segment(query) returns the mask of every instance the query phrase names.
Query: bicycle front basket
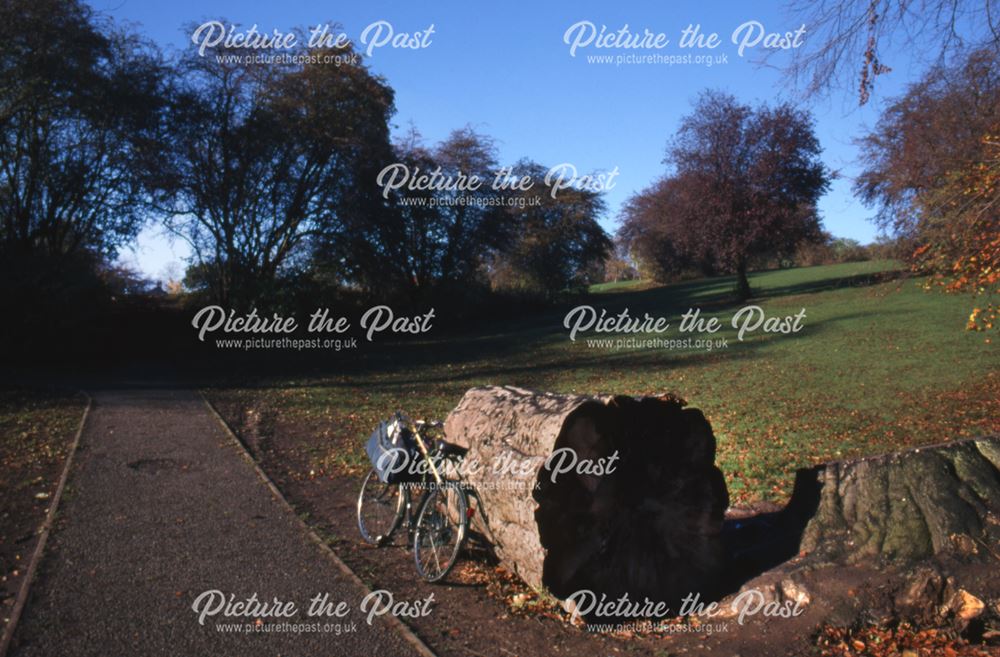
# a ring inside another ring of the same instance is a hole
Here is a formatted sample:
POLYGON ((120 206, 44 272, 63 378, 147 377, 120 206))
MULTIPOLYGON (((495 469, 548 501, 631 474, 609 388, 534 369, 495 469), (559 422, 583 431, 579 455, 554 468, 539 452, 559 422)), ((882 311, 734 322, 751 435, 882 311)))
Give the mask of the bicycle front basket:
POLYGON ((416 447, 408 429, 400 426, 392 437, 390 434, 390 424, 383 420, 366 442, 366 450, 368 457, 380 480, 386 483, 399 483, 413 477, 409 473, 410 467, 414 462, 416 454, 416 447))

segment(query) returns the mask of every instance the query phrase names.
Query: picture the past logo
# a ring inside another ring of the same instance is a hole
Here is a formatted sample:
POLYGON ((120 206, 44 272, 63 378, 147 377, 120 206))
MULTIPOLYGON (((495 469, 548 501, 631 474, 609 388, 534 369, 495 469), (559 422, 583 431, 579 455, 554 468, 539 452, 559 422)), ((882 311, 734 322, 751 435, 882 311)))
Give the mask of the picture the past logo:
MULTIPOLYGON (((251 51, 288 51, 303 45, 301 39, 305 36, 305 47, 312 49, 328 49, 345 50, 356 46, 347 34, 326 24, 319 24, 311 28, 303 36, 295 31, 283 32, 275 28, 269 32, 259 31, 257 23, 242 31, 237 25, 214 20, 201 23, 192 33, 191 40, 198 48, 199 55, 204 57, 209 50, 217 48, 251 51)), ((432 46, 435 27, 433 23, 424 29, 413 31, 399 31, 388 20, 378 20, 367 25, 360 35, 357 49, 371 58, 377 50, 384 48, 421 50, 432 46)))

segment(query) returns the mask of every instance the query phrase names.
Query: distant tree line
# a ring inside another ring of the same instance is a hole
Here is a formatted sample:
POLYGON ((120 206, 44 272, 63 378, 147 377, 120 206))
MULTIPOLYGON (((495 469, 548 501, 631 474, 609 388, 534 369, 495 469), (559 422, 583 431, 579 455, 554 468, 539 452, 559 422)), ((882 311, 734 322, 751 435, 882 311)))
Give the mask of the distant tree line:
POLYGON ((63 315, 78 320, 110 302, 112 288, 123 280, 114 258, 146 224, 157 221, 191 245, 195 257, 183 280, 193 294, 229 305, 289 304, 350 296, 418 304, 437 299, 459 304, 472 296, 506 292, 545 299, 599 279, 612 242, 597 222, 606 209, 599 192, 572 188, 553 193, 541 165, 524 159, 512 169, 535 180, 531 190, 385 190, 376 183, 381 169, 395 163, 448 175, 477 175, 490 182, 501 169, 493 141, 469 128, 458 129, 440 143, 429 147, 415 133, 393 143, 389 123, 395 111, 392 87, 347 51, 335 66, 293 56, 266 63, 236 62, 217 47, 168 59, 152 44, 104 19, 76 0, 11 0, 0 5, 0 169, 0 253, 3 300, 48 323, 63 315))

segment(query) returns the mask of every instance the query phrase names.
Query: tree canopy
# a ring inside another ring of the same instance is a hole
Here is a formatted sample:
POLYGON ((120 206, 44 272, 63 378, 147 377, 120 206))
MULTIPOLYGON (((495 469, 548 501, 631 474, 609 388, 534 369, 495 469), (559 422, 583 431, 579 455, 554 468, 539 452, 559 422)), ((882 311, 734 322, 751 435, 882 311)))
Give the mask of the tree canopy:
POLYGON ((956 65, 933 67, 923 78, 887 106, 874 130, 861 141, 865 168, 856 181, 855 190, 870 205, 877 209, 876 219, 882 227, 906 238, 913 246, 908 258, 915 269, 932 274, 934 280, 950 290, 987 295, 977 302, 970 317, 969 328, 991 328, 997 324, 998 305, 988 297, 1000 292, 1000 89, 1000 63, 990 50, 983 50, 956 65))
POLYGON ((177 81, 176 100, 171 109, 166 155, 158 178, 170 227, 189 241, 200 261, 209 265, 211 290, 218 300, 239 300, 261 294, 294 258, 305 255, 303 250, 310 237, 341 235, 353 225, 352 212, 362 212, 372 206, 359 196, 373 191, 371 163, 388 159, 388 120, 394 110, 392 90, 383 81, 349 59, 336 66, 310 62, 295 64, 229 62, 212 49, 203 56, 193 50, 184 58, 177 81))
POLYGON ((791 253, 800 242, 820 237, 820 222, 815 204, 829 186, 830 174, 820 160, 820 148, 810 116, 788 104, 752 107, 723 92, 709 91, 702 94, 669 145, 665 162, 672 167, 669 176, 630 200, 623 216, 622 236, 629 240, 637 253, 656 263, 654 269, 663 272, 694 266, 736 273, 738 297, 747 299, 751 295, 747 272, 755 257, 791 253))
POLYGON ((90 10, 80 3, 51 0, 12 0, 0 6, 0 39, 5 44, 0 56, 0 210, 0 245, 9 257, 12 253, 72 256, 85 252, 112 254, 135 235, 147 207, 147 190, 138 174, 155 154, 164 102, 164 67, 155 51, 132 35, 97 25, 90 10))

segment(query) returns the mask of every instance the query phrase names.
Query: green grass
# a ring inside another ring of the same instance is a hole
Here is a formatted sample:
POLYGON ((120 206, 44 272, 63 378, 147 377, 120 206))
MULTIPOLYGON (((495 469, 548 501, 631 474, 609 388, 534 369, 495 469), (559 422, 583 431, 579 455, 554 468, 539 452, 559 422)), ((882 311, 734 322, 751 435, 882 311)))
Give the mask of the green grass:
POLYGON ((593 285, 589 287, 589 292, 597 294, 608 292, 617 292, 648 288, 650 284, 646 281, 636 280, 627 280, 625 281, 607 282, 593 285))
POLYGON ((674 392, 705 412, 718 438, 718 460, 735 501, 781 500, 789 494, 794 469, 827 460, 858 456, 1000 430, 1000 380, 996 345, 987 342, 984 335, 963 330, 972 299, 921 290, 919 279, 895 277, 893 262, 865 262, 758 273, 751 276, 756 303, 769 315, 790 316, 805 308, 804 330, 794 335, 753 335, 740 343, 728 321, 741 305, 731 301, 732 279, 723 277, 659 286, 632 282, 603 285, 582 302, 616 313, 627 307, 632 317, 648 313, 670 317, 672 328, 666 337, 676 337, 678 315, 693 306, 726 324, 716 336, 728 338, 729 348, 718 350, 635 349, 623 350, 588 347, 585 335, 571 343, 562 322, 566 309, 444 337, 367 352, 361 372, 304 381, 282 381, 272 389, 228 393, 263 397, 286 417, 307 425, 319 441, 318 463, 363 464, 362 441, 377 421, 398 408, 417 416, 444 417, 470 386, 504 383, 559 392, 647 395, 674 392))

